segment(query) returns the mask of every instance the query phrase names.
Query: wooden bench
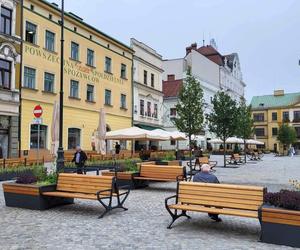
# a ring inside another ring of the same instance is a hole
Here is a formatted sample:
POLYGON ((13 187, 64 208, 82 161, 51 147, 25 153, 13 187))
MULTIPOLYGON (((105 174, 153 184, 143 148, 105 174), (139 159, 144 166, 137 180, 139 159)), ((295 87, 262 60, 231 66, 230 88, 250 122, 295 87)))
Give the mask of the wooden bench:
POLYGON ((186 178, 186 174, 185 167, 179 166, 174 166, 162 165, 164 166, 158 165, 145 165, 141 164, 140 166, 140 170, 138 176, 135 176, 134 179, 139 180, 160 181, 167 181, 165 182, 172 181, 170 182, 175 181, 182 180, 186 178))
POLYGON ((245 163, 241 156, 238 154, 235 154, 226 156, 226 164, 233 164, 237 165, 239 164, 243 164, 245 163))
POLYGON ((262 187, 241 185, 219 184, 192 182, 180 181, 177 185, 177 194, 165 199, 165 206, 172 218, 172 222, 168 226, 169 230, 173 223, 180 217, 184 216, 190 218, 186 213, 188 211, 201 212, 213 214, 219 214, 255 218, 259 218, 259 209, 263 203, 263 197, 266 190, 262 187), (175 203, 170 205, 168 203, 170 199, 175 199, 175 203), (181 209, 181 213, 177 212, 181 209))
POLYGON ((102 218, 105 214, 113 209, 117 208, 121 208, 127 210, 123 205, 130 191, 130 187, 126 186, 122 187, 128 191, 120 192, 116 184, 116 180, 114 176, 93 176, 89 175, 69 174, 63 173, 59 174, 57 184, 56 191, 42 193, 43 195, 48 196, 60 197, 85 199, 94 200, 98 200, 105 210, 98 218, 102 218), (114 197, 117 201, 117 205, 112 204, 114 197))

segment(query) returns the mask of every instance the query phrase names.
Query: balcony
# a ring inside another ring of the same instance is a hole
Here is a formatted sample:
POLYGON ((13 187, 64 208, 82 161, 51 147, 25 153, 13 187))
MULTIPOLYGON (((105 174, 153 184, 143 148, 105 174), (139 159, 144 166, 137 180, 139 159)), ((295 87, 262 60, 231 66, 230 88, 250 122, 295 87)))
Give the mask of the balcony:
POLYGON ((300 123, 300 118, 296 117, 298 118, 294 118, 293 120, 293 123, 300 123))

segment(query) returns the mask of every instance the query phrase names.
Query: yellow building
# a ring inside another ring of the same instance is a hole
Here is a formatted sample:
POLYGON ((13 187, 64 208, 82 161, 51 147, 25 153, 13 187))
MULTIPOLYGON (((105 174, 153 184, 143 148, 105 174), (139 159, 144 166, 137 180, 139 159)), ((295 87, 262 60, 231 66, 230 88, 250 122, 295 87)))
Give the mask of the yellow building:
POLYGON ((287 93, 285 94, 283 90, 276 90, 273 95, 258 96, 254 96, 251 101, 252 113, 254 121, 254 127, 256 138, 265 143, 265 148, 273 151, 282 150, 282 146, 277 139, 279 127, 284 123, 287 123, 291 126, 295 127, 297 134, 298 142, 294 144, 295 150, 299 152, 300 148, 300 93, 287 93))
MULTIPOLYGON (((87 24, 79 17, 72 13, 66 13, 65 17, 64 78, 64 112, 63 143, 64 149, 72 149, 77 145, 81 145, 84 150, 91 150, 93 133, 97 128, 99 121, 99 109, 104 106, 106 116, 107 130, 114 130, 132 126, 132 64, 133 52, 131 48, 87 24)), ((55 4, 51 4, 45 1, 33 0, 24 0, 23 13, 23 40, 22 83, 21 104, 22 108, 21 121, 21 149, 33 153, 37 147, 37 125, 33 124, 33 110, 36 105, 40 105, 43 110, 40 137, 40 147, 49 151, 51 144, 51 126, 54 101, 59 101, 60 79, 60 10, 55 4)))

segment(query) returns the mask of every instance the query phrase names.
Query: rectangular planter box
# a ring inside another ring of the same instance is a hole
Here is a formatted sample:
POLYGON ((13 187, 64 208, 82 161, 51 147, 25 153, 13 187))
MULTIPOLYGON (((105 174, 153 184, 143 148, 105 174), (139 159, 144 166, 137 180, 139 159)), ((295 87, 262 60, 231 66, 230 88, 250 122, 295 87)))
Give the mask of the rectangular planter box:
POLYGON ((114 171, 111 171, 107 172, 102 172, 102 175, 105 176, 115 176, 116 174, 117 180, 117 185, 120 186, 130 185, 132 189, 140 188, 142 187, 146 187, 147 185, 145 181, 141 180, 134 180, 134 178, 133 177, 138 175, 138 173, 128 172, 119 172, 115 173, 114 171))
POLYGON ((55 206, 62 205, 73 204, 75 199, 69 198, 55 197, 43 196, 41 192, 52 191, 56 191, 56 185, 38 186, 39 185, 29 184, 7 183, 3 183, 3 189, 5 201, 6 206, 24 208, 36 210, 45 210, 55 206))
POLYGON ((300 211, 296 211, 279 208, 275 208, 263 206, 261 213, 261 241, 267 243, 296 247, 300 247, 300 211))

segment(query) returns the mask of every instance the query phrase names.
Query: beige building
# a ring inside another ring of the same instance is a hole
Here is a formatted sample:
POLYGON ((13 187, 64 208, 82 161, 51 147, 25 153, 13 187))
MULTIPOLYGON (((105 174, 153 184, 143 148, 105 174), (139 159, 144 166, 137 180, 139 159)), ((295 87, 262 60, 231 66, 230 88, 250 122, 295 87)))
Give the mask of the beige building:
POLYGON ((282 146, 277 139, 279 127, 284 123, 286 123, 294 127, 297 133, 298 142, 294 145, 295 149, 299 152, 300 148, 300 93, 286 93, 282 90, 276 90, 273 95, 258 96, 254 96, 251 101, 252 111, 254 122, 254 127, 256 138, 265 143, 265 148, 274 151, 281 150, 282 146))

